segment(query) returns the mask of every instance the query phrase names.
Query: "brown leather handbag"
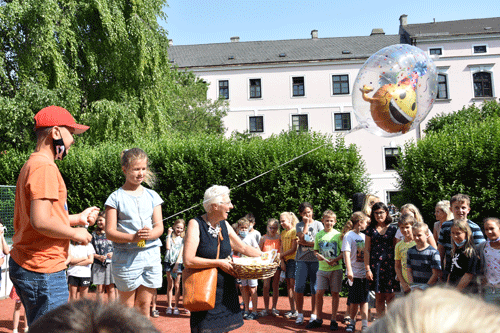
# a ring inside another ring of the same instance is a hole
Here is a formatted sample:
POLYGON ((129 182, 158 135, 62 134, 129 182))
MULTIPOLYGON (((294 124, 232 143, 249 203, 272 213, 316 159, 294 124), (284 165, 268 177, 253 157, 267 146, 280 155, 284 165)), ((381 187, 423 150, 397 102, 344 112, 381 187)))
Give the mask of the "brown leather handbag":
MULTIPOLYGON (((215 307, 215 303, 217 282, 217 268, 213 268, 199 269, 185 268, 182 275, 183 291, 183 306, 190 311, 194 312, 211 310, 215 307)), ((218 237, 217 259, 219 258, 220 244, 222 237, 220 231, 218 237)))

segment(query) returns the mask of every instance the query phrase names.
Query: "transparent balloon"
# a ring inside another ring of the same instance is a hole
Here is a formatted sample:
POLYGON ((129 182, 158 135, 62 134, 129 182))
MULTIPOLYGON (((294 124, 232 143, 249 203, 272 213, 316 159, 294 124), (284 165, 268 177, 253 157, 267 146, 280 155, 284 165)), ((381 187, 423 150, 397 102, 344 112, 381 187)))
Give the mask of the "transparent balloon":
POLYGON ((364 64, 358 74, 355 81, 352 95, 354 112, 360 126, 365 128, 372 133, 381 136, 395 136, 403 134, 415 128, 428 114, 431 110, 437 94, 438 85, 436 68, 434 63, 424 51, 416 47, 405 44, 397 44, 385 48, 372 55, 364 64))

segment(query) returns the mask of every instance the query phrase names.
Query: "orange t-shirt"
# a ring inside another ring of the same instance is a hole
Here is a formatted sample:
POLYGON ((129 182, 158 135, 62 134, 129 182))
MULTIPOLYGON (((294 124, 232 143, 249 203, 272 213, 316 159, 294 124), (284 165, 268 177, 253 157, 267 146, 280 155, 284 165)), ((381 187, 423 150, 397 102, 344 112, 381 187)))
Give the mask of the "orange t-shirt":
POLYGON ((67 204, 67 190, 63 179, 57 166, 53 160, 42 154, 34 152, 22 168, 19 175, 16 188, 14 215, 14 226, 13 247, 10 253, 13 260, 19 265, 27 270, 40 273, 53 273, 66 269, 65 261, 68 255, 69 239, 58 239, 47 237, 34 230, 30 222, 31 201, 39 199, 47 199, 52 201, 51 220, 54 225, 70 225, 67 204))
POLYGON ((265 252, 275 249, 279 252, 280 250, 281 241, 280 238, 274 239, 270 239, 266 237, 266 238, 263 245, 262 251, 265 252))

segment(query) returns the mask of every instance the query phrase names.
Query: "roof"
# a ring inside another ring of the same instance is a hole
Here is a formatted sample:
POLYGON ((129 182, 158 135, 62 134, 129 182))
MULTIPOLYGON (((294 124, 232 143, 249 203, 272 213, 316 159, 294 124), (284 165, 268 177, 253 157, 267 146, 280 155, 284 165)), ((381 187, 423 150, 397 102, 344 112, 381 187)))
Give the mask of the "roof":
POLYGON ((291 40, 236 42, 190 45, 173 45, 168 48, 169 59, 181 68, 245 65, 306 62, 341 60, 364 59, 381 49, 387 46, 400 43, 399 35, 374 34, 370 36, 298 39, 291 40))
POLYGON ((428 37, 456 36, 461 35, 493 34, 500 34, 500 17, 495 17, 493 18, 487 18, 462 20, 426 23, 420 24, 408 24, 401 27, 403 29, 413 38, 428 37))

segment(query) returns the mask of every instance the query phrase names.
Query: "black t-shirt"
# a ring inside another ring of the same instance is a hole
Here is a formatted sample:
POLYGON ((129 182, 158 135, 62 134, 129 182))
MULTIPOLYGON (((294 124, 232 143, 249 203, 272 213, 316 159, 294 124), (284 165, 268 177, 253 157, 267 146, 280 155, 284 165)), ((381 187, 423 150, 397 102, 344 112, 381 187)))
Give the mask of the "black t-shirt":
POLYGON ((450 272, 449 277, 449 283, 454 286, 458 285, 461 278, 467 273, 473 274, 475 276, 479 269, 479 261, 476 255, 474 253, 471 258, 467 257, 463 251, 463 247, 461 248, 457 248, 449 263, 447 263, 447 270, 450 272))

